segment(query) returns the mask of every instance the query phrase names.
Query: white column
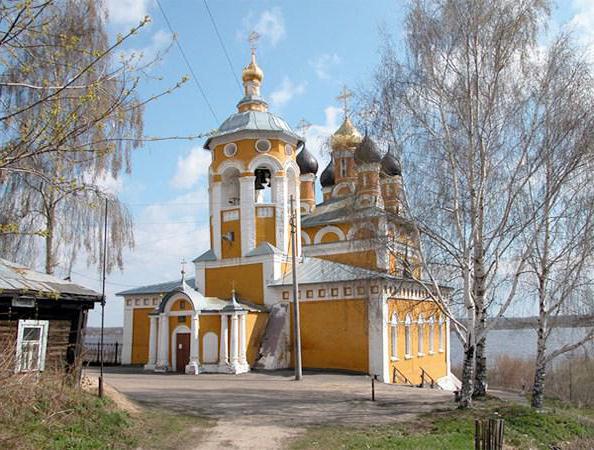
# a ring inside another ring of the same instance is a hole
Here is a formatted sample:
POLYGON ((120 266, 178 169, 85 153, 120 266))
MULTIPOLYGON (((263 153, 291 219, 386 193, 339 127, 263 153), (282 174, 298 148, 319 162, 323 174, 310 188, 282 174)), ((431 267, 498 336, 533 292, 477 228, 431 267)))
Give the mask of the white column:
POLYGON ((199 312, 194 312, 191 317, 190 353, 190 360, 188 365, 186 366, 185 371, 188 374, 198 374, 200 365, 199 358, 199 312))
POLYGON ((212 182, 211 195, 212 207, 211 211, 212 217, 213 239, 213 251, 217 258, 221 258, 222 251, 221 246, 222 246, 221 237, 221 213, 222 191, 221 182, 212 182))
POLYGON ((223 314, 221 317, 220 343, 219 350, 219 365, 222 368, 227 366, 229 361, 228 360, 228 316, 223 314))
POLYGON ((246 322, 247 315, 246 313, 239 315, 239 364, 242 366, 247 366, 246 354, 247 348, 246 322))
POLYGON ((255 247, 255 189, 254 184, 255 180, 255 176, 242 176, 239 178, 240 186, 240 204, 241 238, 241 254, 243 256, 255 247))
POLYGON ((169 322, 168 317, 165 313, 161 313, 159 317, 159 322, 158 353, 156 371, 168 371, 169 342, 169 322))
POLYGON ((156 365, 157 357, 158 335, 157 330, 157 326, 158 316, 154 315, 150 315, 149 318, 150 325, 149 332, 149 347, 148 360, 144 367, 145 370, 154 370, 156 365))
POLYGON ((230 347, 230 361, 232 369, 235 370, 237 366, 238 362, 239 335, 238 324, 238 315, 235 313, 231 315, 231 333, 230 340, 231 338, 230 347))

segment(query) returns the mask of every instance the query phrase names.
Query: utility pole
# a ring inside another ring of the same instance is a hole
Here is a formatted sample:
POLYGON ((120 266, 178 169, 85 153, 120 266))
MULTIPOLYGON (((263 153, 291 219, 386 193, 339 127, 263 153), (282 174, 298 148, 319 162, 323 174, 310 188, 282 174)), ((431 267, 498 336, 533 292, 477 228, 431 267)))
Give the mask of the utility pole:
POLYGON ((103 378, 104 360, 103 356, 104 340, 104 321, 105 297, 106 271, 107 249, 107 228, 108 206, 108 199, 105 198, 104 232, 103 252, 102 285, 101 312, 100 348, 100 374, 98 382, 98 394, 100 398, 103 397, 103 378))
POLYGON ((300 325, 299 303, 298 292, 297 269, 297 260, 296 256, 297 248, 297 236, 296 215, 294 205, 295 198, 291 194, 290 199, 291 218, 290 219, 291 236, 292 258, 293 304, 293 320, 294 342, 295 370, 295 380, 298 381, 302 379, 302 367, 301 348, 300 325))

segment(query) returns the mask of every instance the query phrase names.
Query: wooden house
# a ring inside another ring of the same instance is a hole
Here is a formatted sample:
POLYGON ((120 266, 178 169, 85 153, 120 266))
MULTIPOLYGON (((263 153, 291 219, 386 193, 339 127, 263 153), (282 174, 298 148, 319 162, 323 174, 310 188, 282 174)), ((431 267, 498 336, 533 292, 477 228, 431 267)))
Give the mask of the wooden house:
POLYGON ((101 294, 92 290, 54 276, 32 270, 21 265, 0 258, 0 345, 1 359, 14 367, 15 372, 27 372, 57 369, 71 370, 76 367, 81 353, 83 332, 86 323, 88 311, 101 301, 101 294))

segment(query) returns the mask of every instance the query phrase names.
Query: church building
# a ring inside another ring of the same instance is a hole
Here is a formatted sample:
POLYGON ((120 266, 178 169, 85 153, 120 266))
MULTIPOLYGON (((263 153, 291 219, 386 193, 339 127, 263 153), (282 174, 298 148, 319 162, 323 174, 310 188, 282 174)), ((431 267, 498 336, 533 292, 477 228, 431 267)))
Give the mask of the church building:
POLYGON ((301 137, 282 118, 268 111, 268 104, 260 95, 263 73, 252 50, 251 61, 242 71, 244 95, 237 105, 237 112, 228 117, 203 145, 210 154, 209 185, 210 249, 194 259, 194 276, 175 281, 136 288, 117 294, 124 297, 124 322, 123 363, 142 365, 150 371, 174 371, 192 374, 215 372, 238 374, 254 369, 271 370, 293 367, 292 298, 294 269, 297 273, 303 367, 369 374, 386 383, 429 383, 452 389, 455 379, 450 372, 449 323, 420 281, 423 275, 419 262, 418 236, 408 214, 399 158, 389 149, 383 151, 371 137, 356 130, 346 111, 343 123, 330 138, 331 160, 319 177, 323 202, 316 203, 319 165, 301 137), (291 266, 292 230, 295 234, 296 267, 291 266))

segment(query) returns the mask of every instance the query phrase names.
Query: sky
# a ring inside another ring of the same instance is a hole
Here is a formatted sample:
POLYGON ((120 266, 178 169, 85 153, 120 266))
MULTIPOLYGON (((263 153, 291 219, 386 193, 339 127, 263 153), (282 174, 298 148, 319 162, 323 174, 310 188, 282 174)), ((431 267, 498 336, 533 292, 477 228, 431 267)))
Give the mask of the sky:
MULTIPOLYGON (((241 70, 249 61, 248 33, 254 30, 261 35, 257 48, 258 63, 265 73, 261 93, 269 101, 271 111, 278 114, 294 127, 303 119, 312 124, 306 135, 308 148, 317 155, 322 170, 330 158, 321 149, 321 142, 341 125, 342 111, 336 98, 345 84, 354 90, 368 82, 378 61, 381 40, 379 28, 384 27, 397 37, 401 35, 405 6, 404 0, 310 0, 288 1, 206 0, 231 63, 227 61, 203 0, 158 0, 209 102, 204 99, 194 80, 187 81, 180 89, 147 105, 144 117, 144 131, 147 136, 164 137, 180 137, 197 135, 214 129, 236 110, 235 105, 242 96, 237 79, 241 80, 241 70)), ((203 140, 170 139, 151 142, 133 153, 132 173, 116 180, 106 177, 103 182, 105 187, 116 193, 133 214, 135 225, 135 248, 125 253, 125 270, 107 275, 106 326, 121 326, 123 322, 123 303, 117 292, 139 286, 179 279, 182 260, 191 261, 209 248, 207 172, 210 156, 202 147, 203 140)), ((109 32, 113 37, 128 30, 146 16, 150 16, 151 22, 128 42, 125 49, 126 54, 142 55, 145 61, 162 54, 161 59, 149 71, 138 92, 143 98, 163 91, 191 73, 178 48, 172 45, 172 35, 156 0, 106 0, 109 32)), ((553 29, 569 25, 584 44, 594 43, 594 0, 559 0, 553 15, 553 29)), ((96 269, 86 267, 82 256, 72 272, 72 281, 100 291, 100 276, 96 269)), ((100 324, 100 308, 96 307, 89 316, 89 326, 100 324)), ((185 268, 192 277, 193 268, 190 262, 185 268)))

